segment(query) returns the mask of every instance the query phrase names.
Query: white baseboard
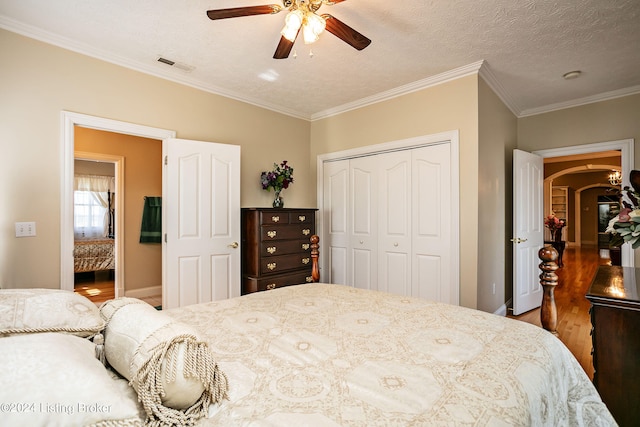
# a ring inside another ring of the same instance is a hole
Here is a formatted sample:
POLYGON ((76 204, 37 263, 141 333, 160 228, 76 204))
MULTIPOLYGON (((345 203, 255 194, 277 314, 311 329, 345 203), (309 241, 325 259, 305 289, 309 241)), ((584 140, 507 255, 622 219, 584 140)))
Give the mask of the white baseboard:
POLYGON ((505 317, 506 316, 508 311, 507 308, 508 307, 511 305, 511 299, 509 299, 506 303, 499 307, 493 314, 494 314, 505 317))
POLYGON ((138 299, 147 297, 158 296, 162 294, 162 286, 154 286, 150 287, 143 288, 130 290, 125 292, 125 296, 133 298, 139 298, 138 299))

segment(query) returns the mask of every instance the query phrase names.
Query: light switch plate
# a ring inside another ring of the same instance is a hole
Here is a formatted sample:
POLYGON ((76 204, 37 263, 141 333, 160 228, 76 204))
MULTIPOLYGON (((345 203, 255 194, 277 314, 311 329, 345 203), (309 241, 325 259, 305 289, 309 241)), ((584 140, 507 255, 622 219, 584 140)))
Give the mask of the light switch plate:
POLYGON ((36 236, 36 222, 15 222, 15 229, 16 237, 31 237, 36 236))

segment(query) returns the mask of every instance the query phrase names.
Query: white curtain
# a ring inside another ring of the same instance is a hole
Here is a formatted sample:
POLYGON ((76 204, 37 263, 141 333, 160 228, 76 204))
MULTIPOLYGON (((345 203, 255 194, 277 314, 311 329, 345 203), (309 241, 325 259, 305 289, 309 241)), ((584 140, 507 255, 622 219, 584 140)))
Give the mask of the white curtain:
POLYGON ((110 176, 88 175, 74 175, 74 235, 77 240, 82 239, 94 239, 108 236, 108 225, 110 213, 109 208, 109 199, 108 192, 114 193, 115 185, 115 178, 110 176))

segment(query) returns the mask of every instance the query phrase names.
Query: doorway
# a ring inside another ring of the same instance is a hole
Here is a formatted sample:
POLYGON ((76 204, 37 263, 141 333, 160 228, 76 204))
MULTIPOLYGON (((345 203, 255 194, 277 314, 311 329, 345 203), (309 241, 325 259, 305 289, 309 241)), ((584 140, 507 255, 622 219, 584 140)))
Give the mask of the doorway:
MULTIPOLYGON (((115 251, 116 243, 120 237, 115 224, 121 227, 123 223, 123 217, 124 157, 92 152, 75 151, 74 158, 74 175, 87 178, 90 182, 79 182, 73 186, 80 185, 85 187, 94 181, 97 186, 107 186, 107 193, 97 197, 99 204, 105 209, 106 215, 101 212, 97 219, 98 229, 93 229, 86 233, 84 229, 78 229, 75 219, 78 200, 74 200, 74 290, 97 304, 124 294, 123 289, 124 285, 121 274, 117 274, 118 269, 122 270, 124 266, 122 262, 116 266, 115 251)), ((95 197, 91 196, 89 202, 95 203, 95 197)))
MULTIPOLYGON (((606 193, 606 189, 613 187, 606 182, 605 177, 613 170, 620 170, 623 178, 621 186, 629 185, 628 178, 633 166, 634 152, 633 139, 606 142, 538 151, 533 153, 543 157, 546 165, 553 162, 572 161, 577 162, 552 173, 545 180, 544 187, 545 197, 545 215, 553 209, 546 203, 550 203, 554 179, 557 183, 562 176, 573 174, 602 174, 602 185, 595 185, 580 179, 576 181, 583 184, 576 185, 574 202, 573 206, 568 205, 567 216, 573 218, 574 228, 565 234, 567 240, 575 245, 582 245, 585 234, 582 226, 585 214, 595 214, 592 224, 593 240, 586 241, 597 245, 597 202, 585 212, 586 205, 584 200, 585 190, 601 188, 606 193), (609 161, 614 157, 619 155, 619 164, 609 161)), ((621 265, 633 267, 635 263, 633 251, 628 244, 621 247, 621 265)))
MULTIPOLYGON (((61 187, 61 269, 60 288, 65 290, 74 291, 74 264, 73 253, 74 247, 73 214, 74 205, 73 198, 75 146, 75 130, 76 126, 85 128, 159 140, 176 137, 174 131, 155 128, 107 119, 64 111, 61 113, 62 127, 62 153, 61 160, 62 178, 61 187)), ((124 265, 124 244, 123 239, 116 239, 114 251, 116 270, 115 279, 116 283, 115 296, 124 296, 124 269, 119 267, 124 265)), ((124 220, 116 214, 115 227, 120 230, 124 230, 124 220)), ((124 188, 116 188, 116 193, 124 194, 124 188)), ((133 295, 139 297, 145 295, 133 295)))

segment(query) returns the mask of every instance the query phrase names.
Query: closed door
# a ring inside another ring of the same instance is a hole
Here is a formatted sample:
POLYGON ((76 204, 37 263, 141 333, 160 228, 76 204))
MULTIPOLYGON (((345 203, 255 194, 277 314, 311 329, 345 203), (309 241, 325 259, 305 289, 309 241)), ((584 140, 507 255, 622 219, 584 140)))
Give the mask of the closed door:
POLYGON ((379 290, 407 296, 418 296, 458 305, 459 295, 457 281, 452 277, 454 244, 452 244, 453 228, 451 217, 453 203, 452 188, 450 143, 443 143, 423 147, 324 163, 323 213, 324 245, 329 254, 329 274, 324 276, 328 281, 347 284, 355 287, 379 290))
POLYGON ((163 192, 163 223, 166 231, 164 244, 163 307, 170 308, 239 296, 241 292, 240 279, 240 146, 174 139, 170 139, 163 142, 163 153, 165 160, 165 168, 163 192))
POLYGON ((351 281, 354 287, 364 289, 378 289, 378 209, 378 156, 366 156, 351 160, 349 165, 350 179, 350 200, 349 243, 350 263, 352 267, 350 271, 351 281))

